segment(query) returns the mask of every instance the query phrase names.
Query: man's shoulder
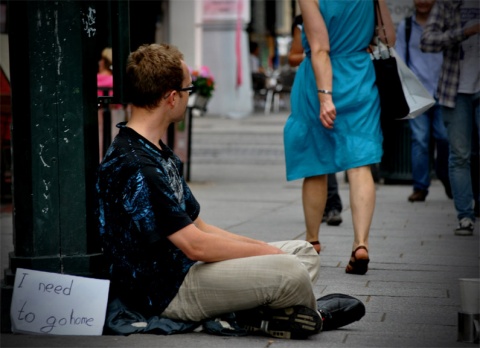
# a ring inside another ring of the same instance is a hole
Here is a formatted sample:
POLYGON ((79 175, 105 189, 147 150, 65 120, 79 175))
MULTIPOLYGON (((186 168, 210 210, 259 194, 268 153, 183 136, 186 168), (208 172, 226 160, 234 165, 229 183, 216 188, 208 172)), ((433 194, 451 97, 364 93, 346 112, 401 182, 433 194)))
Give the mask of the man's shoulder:
POLYGON ((160 155, 139 145, 132 146, 127 142, 116 142, 100 166, 98 172, 98 176, 99 180, 106 180, 111 183, 115 182, 120 186, 125 186, 130 181, 137 181, 150 180, 153 178, 156 180, 166 180, 172 166, 171 161, 176 165, 175 157, 164 158, 160 155))
POLYGON ((100 164, 98 172, 100 177, 105 177, 112 176, 117 178, 120 177, 131 176, 143 166, 142 161, 143 161, 141 153, 141 147, 134 143, 136 141, 131 141, 120 133, 115 139, 109 148, 101 164, 100 164))

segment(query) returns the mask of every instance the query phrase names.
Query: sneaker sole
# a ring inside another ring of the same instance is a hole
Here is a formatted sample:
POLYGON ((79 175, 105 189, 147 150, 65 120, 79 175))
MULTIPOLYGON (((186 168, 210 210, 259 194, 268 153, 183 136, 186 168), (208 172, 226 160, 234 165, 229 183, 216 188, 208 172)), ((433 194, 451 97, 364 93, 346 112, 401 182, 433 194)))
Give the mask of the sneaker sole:
POLYGON ((252 333, 257 333, 262 332, 276 338, 289 339, 304 339, 311 335, 318 333, 322 327, 322 320, 317 312, 307 307, 301 306, 295 306, 289 308, 272 310, 266 309, 262 319, 257 321, 254 323, 241 325, 243 328, 252 333))
POLYGON ((473 235, 473 230, 468 230, 462 229, 464 230, 454 230, 455 235, 462 236, 469 236, 473 235))
POLYGON ((307 307, 299 306, 295 306, 290 308, 278 310, 273 310, 271 314, 271 318, 265 328, 266 332, 273 337, 288 339, 303 339, 320 331, 322 326, 322 320, 317 312, 307 307))

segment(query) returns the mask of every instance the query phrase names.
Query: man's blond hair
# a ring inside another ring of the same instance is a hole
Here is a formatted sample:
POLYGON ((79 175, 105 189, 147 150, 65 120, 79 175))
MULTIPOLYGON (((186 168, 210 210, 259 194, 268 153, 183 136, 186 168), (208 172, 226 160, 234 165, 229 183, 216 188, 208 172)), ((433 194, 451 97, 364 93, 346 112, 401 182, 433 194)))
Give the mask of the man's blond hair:
POLYGON ((158 106, 160 101, 168 92, 182 88, 182 83, 184 79, 184 74, 182 66, 183 54, 174 46, 167 44, 151 44, 140 46, 138 49, 130 54, 127 61, 126 76, 126 84, 129 102, 136 106, 152 109, 158 106))

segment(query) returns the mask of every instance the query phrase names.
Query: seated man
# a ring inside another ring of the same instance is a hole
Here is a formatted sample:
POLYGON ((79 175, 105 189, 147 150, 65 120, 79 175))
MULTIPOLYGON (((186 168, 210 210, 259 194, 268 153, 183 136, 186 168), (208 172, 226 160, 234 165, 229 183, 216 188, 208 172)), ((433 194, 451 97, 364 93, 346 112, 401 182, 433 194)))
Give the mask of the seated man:
MULTIPOLYGON (((128 122, 119 124, 120 130, 107 152, 99 168, 97 181, 98 213, 104 254, 108 263, 112 290, 130 308, 148 316, 157 316, 186 321, 200 321, 236 311, 238 323, 251 331, 261 331, 275 337, 303 338, 321 331, 322 320, 312 288, 319 271, 319 257, 310 243, 303 241, 268 243, 233 234, 203 221, 200 216, 200 207, 182 176, 181 160, 160 140, 171 123, 181 121, 184 117, 189 95, 193 92, 192 81, 182 55, 174 46, 153 44, 142 46, 129 55, 126 72, 126 84, 131 104, 131 117, 128 122)), ((324 317, 332 317, 325 308, 324 317)), ((360 319, 358 316, 343 324, 360 319)))

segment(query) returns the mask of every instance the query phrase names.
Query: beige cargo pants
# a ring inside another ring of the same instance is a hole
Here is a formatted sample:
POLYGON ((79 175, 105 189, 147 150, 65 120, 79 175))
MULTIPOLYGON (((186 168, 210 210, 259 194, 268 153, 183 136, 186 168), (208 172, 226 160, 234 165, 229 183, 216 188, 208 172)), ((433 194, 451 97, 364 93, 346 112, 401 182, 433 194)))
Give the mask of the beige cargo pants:
POLYGON ((274 308, 285 308, 297 305, 302 305, 317 310, 316 301, 312 287, 317 279, 320 266, 320 258, 310 243, 298 240, 269 243, 287 252, 282 255, 269 255, 243 258, 211 263, 198 263, 191 267, 175 298, 161 315, 173 319, 199 321, 208 318, 214 318, 222 314, 259 307, 264 305, 274 308))

